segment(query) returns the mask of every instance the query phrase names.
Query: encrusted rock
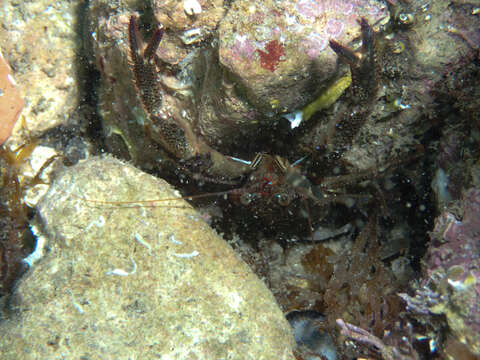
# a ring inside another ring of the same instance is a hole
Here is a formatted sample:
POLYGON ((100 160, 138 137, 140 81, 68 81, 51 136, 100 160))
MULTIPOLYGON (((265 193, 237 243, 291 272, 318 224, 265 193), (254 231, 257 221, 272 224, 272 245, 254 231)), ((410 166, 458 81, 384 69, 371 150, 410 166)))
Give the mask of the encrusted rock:
POLYGON ((286 1, 263 1, 241 0, 234 2, 220 25, 219 32, 220 47, 219 51, 220 63, 228 68, 246 89, 249 101, 265 112, 292 111, 301 105, 305 105, 312 100, 312 94, 326 87, 336 69, 337 55, 329 48, 329 40, 334 39, 340 43, 347 44, 360 35, 360 28, 357 21, 363 16, 371 25, 383 20, 387 22, 389 17, 386 4, 380 1, 320 1, 316 0, 286 1))
MULTIPOLYGON (((243 0, 226 3, 219 1, 200 1, 202 12, 189 16, 182 1, 151 1, 151 15, 130 1, 109 2, 104 0, 90 2, 90 26, 96 60, 102 75, 99 106, 109 149, 146 167, 157 166, 156 159, 163 157, 154 143, 158 136, 153 125, 146 121, 128 64, 128 22, 131 14, 139 14, 140 33, 147 42, 157 23, 162 22, 165 32, 157 51, 158 79, 163 91, 163 106, 159 111, 177 124, 189 123, 198 139, 224 154, 251 160, 257 151, 266 151, 284 141, 286 120, 282 120, 280 115, 302 109, 327 87, 343 71, 337 71, 337 57, 328 45, 329 38, 355 48, 360 28, 356 20, 363 16, 375 28, 380 28, 390 19, 388 33, 376 34, 379 41, 378 56, 381 68, 378 98, 373 112, 344 158, 362 170, 384 161, 392 154, 405 152, 405 148, 417 146, 419 135, 433 124, 422 118, 433 118, 438 110, 436 96, 463 99, 462 111, 478 119, 478 96, 473 95, 475 83, 473 58, 479 32, 475 30, 475 12, 471 5, 439 1, 427 6, 405 2, 390 2, 374 1, 266 1, 259 3, 243 0), (466 25, 472 30, 465 32, 466 25)), ((312 141, 321 146, 326 125, 335 119, 335 108, 310 121, 315 131, 294 130, 288 156, 292 161, 302 156, 312 141)))
POLYGON ((235 254, 222 238, 216 235, 188 204, 177 199, 169 185, 111 157, 92 159, 61 171, 46 197, 38 206, 39 216, 36 227, 46 239, 46 255, 32 267, 18 285, 11 304, 14 314, 1 325, 0 355, 2 359, 55 359, 60 356, 71 358, 129 358, 222 359, 293 359, 292 350, 293 339, 288 323, 267 288, 235 254), (146 198, 174 198, 157 204, 110 204, 92 201, 132 201, 146 198))
MULTIPOLYGON (((256 147, 253 137, 267 136, 259 127, 259 123, 270 127, 278 118, 278 114, 296 110, 308 104, 342 72, 336 71, 337 56, 328 45, 328 40, 332 38, 347 45, 360 34, 359 18, 364 16, 371 25, 388 21, 387 5, 379 1, 345 2, 332 2, 304 1, 297 4, 289 1, 280 3, 271 1, 256 3, 245 1, 235 1, 228 7, 220 1, 201 2, 202 11, 197 15, 187 15, 182 2, 169 1, 163 2, 153 1, 151 5, 156 21, 144 15, 139 21, 152 30, 159 21, 166 29, 156 54, 159 74, 156 80, 163 88, 163 105, 161 111, 178 123, 190 121, 197 137, 202 137, 213 148, 229 155, 240 155, 246 152, 242 147, 248 139, 256 147)), ((104 0, 97 0, 90 3, 90 25, 96 62, 102 75, 100 98, 100 109, 109 146, 118 154, 144 164, 149 160, 148 142, 158 137, 151 125, 146 121, 133 86, 133 77, 128 65, 128 18, 141 10, 126 0, 112 5, 104 0), (138 141, 143 135, 145 122, 152 134, 144 140, 138 141)), ((141 30, 146 43, 150 35, 141 30)))
MULTIPOLYGON (((58 126, 71 126, 77 119, 76 114, 80 100, 79 91, 80 87, 76 82, 75 66, 79 40, 74 19, 78 7, 67 1, 37 1, 29 2, 3 1, 0 6, 2 16, 0 22, 0 35, 3 54, 14 70, 14 74, 21 94, 25 99, 26 104, 23 113, 25 120, 27 133, 36 136, 42 132, 58 126)), ((17 144, 21 144, 25 141, 14 134, 11 139, 17 144)))
POLYGON ((414 298, 402 295, 413 313, 426 314, 440 314, 445 315, 451 332, 456 340, 465 345, 476 356, 480 356, 480 213, 480 188, 476 187, 465 192, 460 209, 464 216, 460 218, 447 210, 436 219, 434 229, 431 236, 431 242, 424 261, 424 276, 414 298))
POLYGON ((0 50, 0 117, 2 120, 0 123, 0 145, 4 143, 6 139, 10 136, 13 128, 24 106, 24 101, 20 95, 10 67, 3 57, 3 56, 0 50))

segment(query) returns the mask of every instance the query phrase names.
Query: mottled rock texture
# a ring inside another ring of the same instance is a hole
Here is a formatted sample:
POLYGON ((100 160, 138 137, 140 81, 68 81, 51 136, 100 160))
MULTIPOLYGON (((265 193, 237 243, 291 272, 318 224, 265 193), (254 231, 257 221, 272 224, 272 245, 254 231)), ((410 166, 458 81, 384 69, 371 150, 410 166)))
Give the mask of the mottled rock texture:
MULTIPOLYGON (((4 56, 12 67, 21 95, 25 98, 25 104, 24 112, 27 135, 38 136, 40 133, 58 126, 68 126, 76 124, 81 92, 77 82, 77 57, 79 42, 78 28, 75 20, 76 12, 80 6, 67 1, 2 1, 0 5, 2 16, 0 20, 0 44, 4 56)), ((14 134, 12 140, 21 144, 26 140, 14 134)))
POLYGON ((0 117, 2 120, 0 123, 0 145, 4 143, 6 139, 10 136, 13 128, 24 106, 24 100, 20 95, 10 67, 3 57, 3 56, 0 50, 0 117))
POLYGON ((478 357, 480 353, 480 222, 480 188, 476 187, 465 191, 462 201, 452 205, 449 209, 436 218, 435 224, 423 266, 424 273, 419 287, 416 291, 415 297, 410 297, 404 294, 402 296, 406 301, 411 312, 424 315, 445 315, 449 330, 455 341, 466 346, 466 350, 478 357))
POLYGON ((150 124, 142 110, 133 83, 133 76, 129 67, 128 22, 131 14, 139 14, 140 32, 146 43, 159 22, 166 29, 155 56, 159 77, 154 81, 162 88, 163 104, 158 111, 177 123, 189 122, 197 136, 214 148, 226 154, 252 158, 251 150, 244 145, 258 149, 263 137, 274 138, 276 133, 270 129, 278 125, 280 114, 300 109, 311 102, 336 79, 345 73, 346 67, 337 65, 337 56, 327 43, 330 38, 348 45, 361 34, 357 20, 364 16, 371 25, 384 24, 389 18, 386 5, 378 1, 349 1, 333 2, 305 1, 265 2, 237 1, 227 4, 217 1, 201 1, 202 12, 195 16, 186 15, 181 2, 165 1, 151 1, 151 14, 127 1, 112 4, 104 0, 96 0, 89 5, 91 38, 94 56, 102 76, 100 95, 100 110, 109 147, 117 153, 138 163, 147 164, 151 153, 143 150, 150 141, 158 138, 155 124, 150 124), (143 141, 145 123, 150 133, 143 141))
POLYGON ((262 1, 243 0, 234 2, 220 25, 219 32, 220 47, 219 51, 220 63, 230 70, 245 88, 249 101, 264 111, 291 111, 312 100, 311 95, 328 85, 336 71, 337 56, 329 46, 329 40, 334 39, 341 43, 347 44, 360 35, 360 28, 357 21, 363 16, 372 25, 382 20, 388 21, 387 5, 380 1, 320 1, 316 0, 286 1, 262 1))
POLYGON ((2 336, 0 351, 1 359, 56 359, 60 357, 99 359, 156 359, 294 359, 291 350, 293 338, 288 324, 270 292, 222 239, 214 233, 189 205, 176 199, 151 206, 142 206, 88 202, 84 198, 99 200, 130 201, 141 198, 175 198, 172 189, 165 183, 109 157, 92 159, 61 171, 47 195, 38 206, 39 216, 37 224, 47 239, 47 254, 27 274, 18 285, 11 303, 12 316, 0 324, 2 336))
POLYGON ((459 221, 452 213, 444 212, 436 220, 432 235, 432 240, 425 261, 425 271, 424 285, 427 289, 430 283, 437 287, 432 291, 440 297, 428 297, 424 299, 431 312, 438 314, 445 314, 450 328, 453 333, 460 342, 465 343, 470 350, 479 357, 480 353, 480 188, 466 190, 461 206, 463 214, 459 221))

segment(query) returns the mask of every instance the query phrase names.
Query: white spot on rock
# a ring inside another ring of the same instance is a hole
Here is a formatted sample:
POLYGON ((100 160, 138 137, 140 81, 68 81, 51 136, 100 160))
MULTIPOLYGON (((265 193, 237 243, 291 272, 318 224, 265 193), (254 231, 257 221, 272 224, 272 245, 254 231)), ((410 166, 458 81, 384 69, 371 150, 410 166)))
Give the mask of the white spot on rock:
POLYGON ((173 253, 174 256, 181 258, 190 258, 195 257, 199 255, 199 252, 195 250, 190 253, 173 253))
POLYGON ((184 0, 184 10, 186 14, 191 16, 200 14, 202 12, 202 8, 200 4, 197 0, 184 0))
POLYGON ((282 116, 287 119, 290 123, 291 127, 291 129, 293 129, 299 126, 301 123, 303 119, 303 114, 301 110, 299 110, 292 113, 286 114, 282 116))

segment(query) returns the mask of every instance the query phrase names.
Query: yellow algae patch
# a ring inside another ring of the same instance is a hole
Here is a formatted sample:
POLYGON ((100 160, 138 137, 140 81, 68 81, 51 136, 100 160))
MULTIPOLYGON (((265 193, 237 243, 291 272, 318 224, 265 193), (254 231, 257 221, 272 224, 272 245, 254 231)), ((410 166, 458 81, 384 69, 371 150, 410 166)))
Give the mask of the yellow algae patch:
POLYGON ((327 108, 334 104, 337 100, 350 85, 352 81, 350 73, 349 74, 339 79, 334 83, 326 90, 312 102, 305 107, 302 111, 302 120, 305 121, 309 119, 313 114, 319 111, 327 108))

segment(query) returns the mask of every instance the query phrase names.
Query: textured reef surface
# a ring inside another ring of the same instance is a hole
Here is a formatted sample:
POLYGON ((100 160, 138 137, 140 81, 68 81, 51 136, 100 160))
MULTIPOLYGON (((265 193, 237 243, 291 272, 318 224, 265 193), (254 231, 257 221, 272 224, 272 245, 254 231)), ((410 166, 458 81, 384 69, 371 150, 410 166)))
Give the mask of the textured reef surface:
POLYGON ((411 312, 426 316, 445 315, 454 339, 468 348, 476 356, 480 356, 480 209, 480 189, 476 187, 465 191, 462 199, 455 207, 451 207, 436 218, 428 249, 423 262, 423 276, 416 289, 414 298, 405 294, 401 295, 407 302, 407 307, 411 312))
POLYGON ((0 47, 10 72, 0 80, 0 113, 9 118, 0 151, 0 325, 4 339, 0 344, 0 358, 16 358, 21 346, 25 358, 57 358, 66 354, 85 358, 108 357, 174 357, 296 359, 478 359, 480 355, 480 249, 480 150, 479 1, 334 0, 150 0, 25 2, 1 1, 0 47), (23 103, 20 97, 4 102, 13 90, 8 75, 16 77, 16 89, 26 103, 10 136, 23 103), (163 179, 175 186, 195 209, 182 202, 178 193, 142 171, 163 179), (105 151, 128 162, 115 160, 105 151))

